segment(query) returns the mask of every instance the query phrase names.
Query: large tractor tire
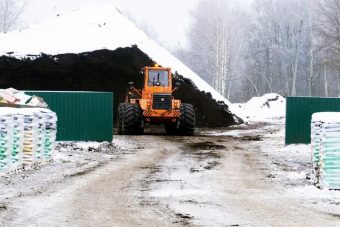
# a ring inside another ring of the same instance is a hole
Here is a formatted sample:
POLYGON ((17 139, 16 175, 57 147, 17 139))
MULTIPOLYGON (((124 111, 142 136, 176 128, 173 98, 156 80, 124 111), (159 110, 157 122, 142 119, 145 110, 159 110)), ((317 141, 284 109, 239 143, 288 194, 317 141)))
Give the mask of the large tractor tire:
POLYGON ((195 126, 195 111, 193 105, 184 103, 182 103, 180 107, 180 113, 181 111, 179 130, 180 134, 185 135, 192 135, 194 134, 195 126))
POLYGON ((119 134, 123 134, 122 130, 123 120, 124 111, 125 107, 128 103, 119 103, 117 114, 117 133, 119 134))
POLYGON ((119 105, 118 109, 119 113, 118 118, 119 123, 118 124, 118 133, 129 135, 133 135, 142 134, 144 130, 143 119, 143 115, 142 110, 139 105, 135 104, 125 103, 119 105))

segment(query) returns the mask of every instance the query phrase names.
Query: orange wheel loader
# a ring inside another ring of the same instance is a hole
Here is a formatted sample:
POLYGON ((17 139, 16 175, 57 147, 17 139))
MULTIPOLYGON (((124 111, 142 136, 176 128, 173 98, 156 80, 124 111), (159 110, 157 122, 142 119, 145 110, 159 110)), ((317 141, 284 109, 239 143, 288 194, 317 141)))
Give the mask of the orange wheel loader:
POLYGON ((133 82, 129 82, 129 87, 125 102, 119 104, 118 109, 117 123, 118 133, 131 135, 142 134, 144 130, 144 125, 153 124, 164 125, 167 134, 192 135, 194 134, 195 122, 195 112, 193 106, 190 104, 182 103, 181 100, 174 99, 172 93, 178 88, 179 84, 178 82, 173 89, 171 69, 155 65, 155 67, 146 67, 141 70, 144 76, 144 89, 136 89, 133 82))

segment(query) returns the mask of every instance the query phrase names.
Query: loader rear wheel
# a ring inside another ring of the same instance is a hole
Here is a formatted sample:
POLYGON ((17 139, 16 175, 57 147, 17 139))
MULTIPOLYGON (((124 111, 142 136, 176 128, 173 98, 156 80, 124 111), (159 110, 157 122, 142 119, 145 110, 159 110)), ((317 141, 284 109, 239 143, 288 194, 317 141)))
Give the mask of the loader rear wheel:
POLYGON ((180 117, 180 125, 179 130, 181 134, 186 135, 192 135, 194 134, 195 122, 195 111, 193 105, 184 103, 182 103, 180 107, 181 116, 180 117))
POLYGON ((122 111, 121 124, 122 134, 132 135, 141 134, 142 134, 144 130, 143 121, 143 115, 142 110, 138 104, 134 104, 126 103, 123 106, 122 111))

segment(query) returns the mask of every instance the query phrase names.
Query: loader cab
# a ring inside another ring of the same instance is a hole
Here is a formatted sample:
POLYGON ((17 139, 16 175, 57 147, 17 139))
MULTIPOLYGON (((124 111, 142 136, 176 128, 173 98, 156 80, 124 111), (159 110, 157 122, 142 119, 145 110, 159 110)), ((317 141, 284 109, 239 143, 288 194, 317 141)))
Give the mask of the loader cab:
POLYGON ((144 79, 144 87, 143 92, 146 96, 146 94, 161 93, 171 93, 172 91, 172 80, 171 69, 169 68, 165 68, 156 66, 154 67, 146 67, 143 69, 144 79))

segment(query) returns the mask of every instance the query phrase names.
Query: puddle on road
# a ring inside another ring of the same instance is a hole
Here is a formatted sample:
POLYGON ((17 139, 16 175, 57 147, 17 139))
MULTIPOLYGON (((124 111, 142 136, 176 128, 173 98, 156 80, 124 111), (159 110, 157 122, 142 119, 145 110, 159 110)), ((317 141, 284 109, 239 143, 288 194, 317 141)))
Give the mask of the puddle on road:
POLYGON ((140 169, 144 169, 149 171, 149 175, 152 175, 157 173, 161 171, 162 169, 163 168, 159 165, 152 165, 148 166, 141 166, 140 169))
POLYGON ((206 141, 206 142, 191 143, 187 145, 192 149, 207 150, 219 150, 227 148, 223 145, 215 144, 216 143, 206 141))
POLYGON ((209 141, 206 141, 202 142, 197 142, 189 143, 185 144, 185 148, 183 153, 187 158, 197 160, 189 163, 191 163, 191 165, 188 169, 188 171, 192 174, 201 172, 214 169, 215 168, 221 164, 218 160, 221 159, 223 150, 225 150, 226 146, 218 144, 209 141))
POLYGON ((193 217, 188 214, 176 213, 176 216, 184 219, 192 219, 193 217))
POLYGON ((201 160, 216 159, 220 159, 221 157, 221 156, 218 152, 214 151, 194 151, 188 152, 189 151, 185 152, 185 154, 189 154, 195 158, 196 159, 201 160))
POLYGON ((263 141, 263 137, 260 135, 248 135, 240 137, 240 140, 243 141, 263 141))
POLYGON ((217 166, 221 164, 220 162, 214 161, 210 161, 212 162, 208 162, 206 166, 202 167, 205 168, 203 169, 210 170, 217 166))
POLYGON ((340 219, 340 214, 332 213, 324 213, 326 214, 336 218, 340 219))
POLYGON ((173 224, 189 225, 190 225, 190 219, 191 221, 194 217, 188 214, 176 213, 175 212, 175 216, 181 220, 173 222, 173 224))

